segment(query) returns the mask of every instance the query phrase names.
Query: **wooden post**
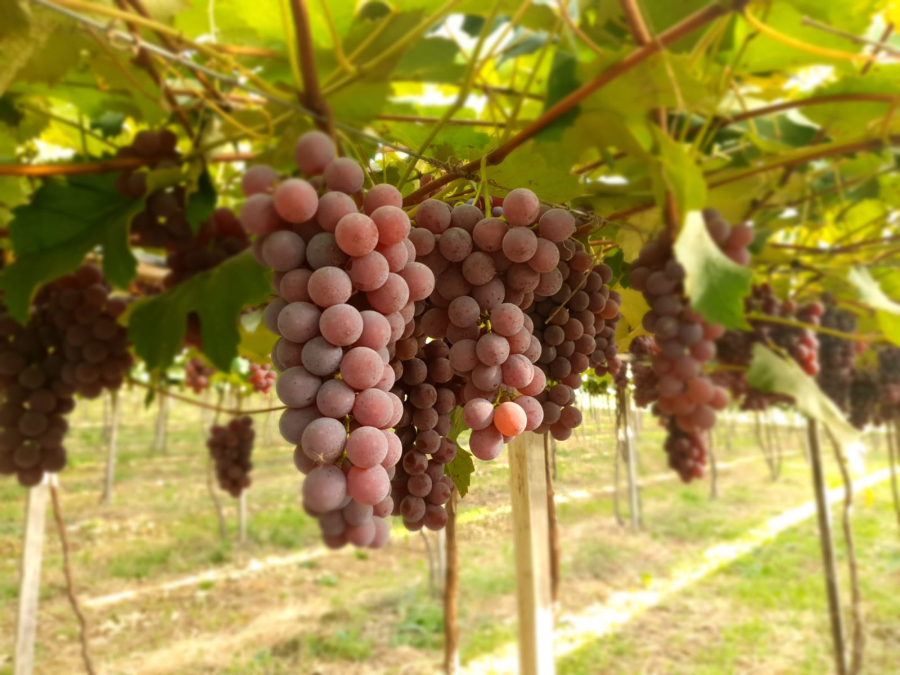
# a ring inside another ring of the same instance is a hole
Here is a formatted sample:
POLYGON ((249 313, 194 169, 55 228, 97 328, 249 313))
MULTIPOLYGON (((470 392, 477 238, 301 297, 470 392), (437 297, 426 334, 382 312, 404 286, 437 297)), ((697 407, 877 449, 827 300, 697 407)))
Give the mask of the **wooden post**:
POLYGON ((549 452, 550 443, 548 441, 549 433, 544 432, 543 438, 544 464, 547 488, 547 500, 548 518, 550 557, 551 587, 551 599, 554 604, 558 603, 559 598, 560 574, 560 556, 561 558, 559 535, 555 507, 554 481, 551 475, 549 452))
POLYGON ((160 452, 166 454, 167 415, 168 409, 168 397, 164 388, 159 391, 159 404, 154 439, 152 449, 154 453, 160 452))
POLYGON ((520 675, 553 675, 555 671, 553 648, 553 612, 552 608, 547 499, 547 486, 543 455, 538 434, 522 433, 509 444, 510 480, 517 578, 520 675))
POLYGON ((14 675, 31 675, 33 671, 37 623, 37 613, 40 585, 40 579, 45 531, 45 522, 48 491, 48 475, 43 482, 29 491, 27 503, 22 562, 14 666, 14 675))
POLYGON ((710 486, 710 498, 714 500, 719 498, 718 487, 718 473, 717 458, 715 452, 714 432, 710 430, 707 435, 708 443, 708 452, 710 463, 710 475, 711 479, 710 486))
POLYGON ((827 594, 837 675, 847 675, 847 667, 845 632, 841 608, 830 510, 822 465, 818 427, 816 420, 808 419, 807 427, 810 455, 812 465, 813 483, 817 507, 818 521, 827 594))
POLYGON ((108 445, 107 462, 103 495, 102 496, 102 503, 108 505, 112 503, 113 490, 114 486, 115 467, 120 407, 120 397, 117 391, 110 392, 111 402, 111 415, 108 439, 108 445))
POLYGON ((444 668, 446 675, 456 675, 459 671, 459 654, 458 645, 459 641, 458 626, 458 587, 459 579, 457 537, 456 533, 457 493, 454 489, 447 505, 448 520, 446 527, 446 575, 444 579, 444 628, 445 640, 444 649, 445 653, 444 668))
POLYGON ((247 490, 242 490, 239 497, 238 502, 239 537, 239 541, 242 545, 246 543, 247 537, 247 490))
POLYGON ((636 473, 636 454, 634 446, 634 432, 630 420, 631 416, 629 391, 622 389, 621 402, 623 409, 623 422, 625 438, 625 445, 627 460, 627 470, 629 490, 629 505, 631 526, 634 531, 640 528, 640 509, 638 499, 638 489, 636 473))

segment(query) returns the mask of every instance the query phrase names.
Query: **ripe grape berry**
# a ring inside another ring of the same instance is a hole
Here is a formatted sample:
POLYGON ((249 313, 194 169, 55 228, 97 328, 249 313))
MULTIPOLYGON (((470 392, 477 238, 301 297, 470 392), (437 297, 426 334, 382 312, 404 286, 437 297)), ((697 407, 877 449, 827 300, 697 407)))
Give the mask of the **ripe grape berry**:
POLYGON ((206 390, 210 384, 210 378, 216 373, 215 368, 209 365, 202 359, 198 357, 193 357, 185 363, 185 385, 192 390, 195 394, 199 394, 206 390))
POLYGON ((261 364, 251 363, 249 367, 249 374, 248 381, 252 386, 255 393, 269 394, 277 379, 277 374, 270 364, 261 364))

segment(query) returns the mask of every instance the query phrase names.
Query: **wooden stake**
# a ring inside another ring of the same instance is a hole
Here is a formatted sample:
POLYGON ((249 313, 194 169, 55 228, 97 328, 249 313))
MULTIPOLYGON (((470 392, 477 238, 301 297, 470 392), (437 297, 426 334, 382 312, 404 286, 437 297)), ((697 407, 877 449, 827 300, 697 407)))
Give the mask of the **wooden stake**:
POLYGON ((457 491, 453 490, 451 498, 447 504, 448 520, 446 527, 446 573, 444 587, 444 634, 445 638, 444 651, 444 670, 447 675, 455 675, 459 672, 458 629, 458 587, 459 581, 457 540, 456 529, 457 501, 457 491))
POLYGON ((551 597, 554 604, 558 603, 559 599, 560 573, 560 543, 555 508, 555 496, 549 456, 550 445, 548 441, 549 433, 543 433, 544 464, 547 488, 547 500, 550 558, 551 588, 551 597))
POLYGON ((117 444, 120 407, 121 402, 118 391, 114 391, 110 393, 111 401, 111 410, 108 439, 108 449, 104 488, 101 502, 109 506, 112 502, 113 490, 114 486, 115 466, 117 450, 117 444))
POLYGON ((636 532, 640 526, 640 509, 638 497, 638 489, 636 473, 636 454, 634 446, 634 433, 630 421, 631 414, 630 405, 630 399, 627 390, 622 390, 623 421, 627 462, 627 470, 629 490, 629 503, 631 526, 636 532))
POLYGON ((243 490, 240 494, 238 501, 239 538, 240 544, 245 544, 247 539, 247 490, 243 490))
POLYGON ((14 663, 14 675, 31 675, 33 671, 37 623, 37 613, 40 585, 40 579, 45 531, 46 508, 49 488, 47 475, 43 482, 29 491, 27 501, 23 551, 20 581, 19 606, 14 663))
POLYGON ((510 467, 511 493, 517 578, 520 675, 553 675, 555 671, 553 648, 553 615, 551 593, 550 557, 548 548, 549 534, 547 503, 547 485, 543 457, 537 435, 523 432, 508 445, 510 467))
POLYGON ((807 433, 812 466, 813 484, 817 507, 818 521, 827 594, 837 675, 847 675, 846 645, 845 632, 841 608, 830 510, 822 465, 819 435, 816 420, 807 419, 807 433))

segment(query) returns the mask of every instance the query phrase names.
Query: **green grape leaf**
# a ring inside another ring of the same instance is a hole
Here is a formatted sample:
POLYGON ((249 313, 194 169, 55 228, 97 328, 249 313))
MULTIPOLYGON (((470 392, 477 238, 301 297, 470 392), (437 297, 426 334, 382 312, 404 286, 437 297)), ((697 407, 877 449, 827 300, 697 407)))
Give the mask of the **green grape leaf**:
POLYGON ((845 420, 844 416, 831 399, 826 396, 812 378, 804 373, 798 364, 792 359, 781 358, 763 344, 755 343, 753 347, 753 356, 747 375, 747 381, 750 386, 765 392, 771 392, 783 394, 793 398, 798 409, 808 416, 826 425, 841 445, 853 443, 860 434, 845 420))
POLYGON ((352 85, 333 94, 328 100, 335 118, 345 122, 366 123, 375 118, 380 112, 391 90, 390 84, 383 82, 368 82, 364 81, 352 85))
POLYGON ((128 226, 131 219, 143 207, 143 201, 124 197, 115 190, 116 174, 100 174, 46 180, 34 194, 30 203, 14 208, 9 232, 16 258, 3 272, 2 285, 10 313, 19 321, 27 320, 31 298, 41 285, 76 270, 81 264, 86 254, 99 245, 103 250, 103 270, 108 281, 119 287, 125 287, 135 277, 137 262, 128 245, 128 226))
POLYGON ((190 313, 199 315, 204 353, 219 370, 227 371, 237 354, 241 337, 238 324, 239 315, 244 307, 262 303, 271 292, 267 271, 256 262, 248 250, 227 260, 216 267, 198 274, 162 294, 144 299, 136 305, 130 316, 128 333, 138 355, 143 359, 150 370, 168 367, 181 349, 190 313))
POLYGON ((619 286, 615 290, 622 296, 622 303, 619 308, 622 318, 617 325, 615 338, 621 352, 626 352, 634 338, 647 335, 647 331, 643 328, 642 322, 644 315, 651 310, 641 292, 619 286))
MULTIPOLYGON (((517 188, 528 188, 535 192, 540 199, 553 203, 565 203, 581 193, 581 187, 578 177, 558 165, 550 165, 535 148, 519 148, 506 158, 500 166, 487 168, 487 173, 490 178, 500 185, 510 190, 517 188)), ((492 185, 491 191, 497 190, 492 185)))
POLYGON ((748 329, 744 316, 743 299, 750 291, 753 274, 751 270, 735 263, 726 257, 709 235, 700 211, 693 211, 688 214, 674 247, 676 258, 686 268, 685 289, 694 309, 702 313, 708 322, 734 329, 748 329))
POLYGON ((462 81, 465 71, 465 66, 456 62, 456 57, 459 53, 459 48, 454 41, 444 38, 433 37, 415 42, 400 60, 393 74, 393 79, 449 84, 456 84, 462 81))
POLYGON ((267 329, 262 320, 264 311, 262 308, 241 315, 239 324, 240 336, 240 341, 238 349, 240 355, 249 360, 258 363, 269 363, 271 353, 279 337, 267 329))
MULTIPOLYGON (((547 83, 547 95, 544 105, 544 113, 578 88, 580 84, 576 73, 578 60, 575 54, 562 51, 556 51, 551 65, 547 83)), ((557 141, 561 139, 565 129, 575 123, 581 112, 581 106, 575 106, 552 123, 538 134, 538 138, 557 141)))
POLYGON ((683 221, 686 212, 703 208, 706 203, 707 190, 702 170, 693 160, 688 152, 687 147, 673 140, 658 128, 654 126, 654 133, 660 149, 660 173, 654 173, 655 192, 657 202, 661 207, 665 202, 665 193, 669 192, 674 199, 683 221))
POLYGON ((861 301, 872 307, 875 311, 877 322, 885 337, 896 345, 900 345, 900 304, 892 300, 884 291, 878 281, 874 279, 866 268, 854 267, 848 274, 848 280, 855 288, 861 301))
POLYGON ((210 218, 215 210, 217 201, 217 193, 209 175, 208 170, 204 167, 197 178, 196 187, 187 194, 187 205, 185 214, 194 235, 199 232, 201 224, 210 218))
POLYGON ((467 429, 463 419, 462 407, 457 406, 451 414, 452 426, 447 438, 456 444, 457 450, 455 458, 445 466, 445 475, 449 476, 459 492, 460 498, 464 498, 468 492, 472 474, 476 470, 471 453, 461 447, 457 440, 461 432, 467 429))

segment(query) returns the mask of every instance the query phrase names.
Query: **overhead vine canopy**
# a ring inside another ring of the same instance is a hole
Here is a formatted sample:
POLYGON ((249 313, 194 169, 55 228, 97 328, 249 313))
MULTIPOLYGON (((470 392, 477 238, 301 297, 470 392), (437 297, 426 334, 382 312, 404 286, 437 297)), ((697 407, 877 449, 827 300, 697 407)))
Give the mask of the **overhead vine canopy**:
MULTIPOLYGON (((900 7, 884 0, 658 2, 471 0, 428 1, 282 0, 11 0, 0 7, 0 219, 12 252, 1 280, 10 312, 23 319, 35 290, 96 254, 111 284, 124 289, 152 270, 152 249, 129 240, 129 226, 145 205, 114 190, 120 174, 150 164, 152 186, 183 184, 193 231, 219 205, 240 206, 239 178, 248 165, 262 163, 288 170, 299 134, 317 126, 334 130, 345 154, 369 164, 366 182, 397 184, 411 209, 427 194, 471 198, 527 186, 548 204, 566 204, 583 215, 579 236, 612 265, 623 289, 621 341, 639 335, 646 306, 638 293, 628 291, 628 269, 643 243, 665 228, 676 234, 690 211, 714 206, 731 222, 752 221, 755 234, 751 270, 783 295, 828 292, 858 315, 860 340, 900 342, 900 292, 897 163, 900 42, 892 32, 900 7), (121 152, 143 128, 177 132, 179 160, 165 165, 121 152)), ((200 313, 205 353, 223 369, 239 350, 265 355, 272 344, 238 315, 268 296, 263 269, 240 256, 161 295, 139 301, 125 317, 137 352, 151 368, 167 365, 180 347, 190 312, 200 313)), ((703 313, 729 327, 745 326, 742 298, 750 287, 749 275, 722 264, 701 236, 681 243, 691 293, 703 313)))

